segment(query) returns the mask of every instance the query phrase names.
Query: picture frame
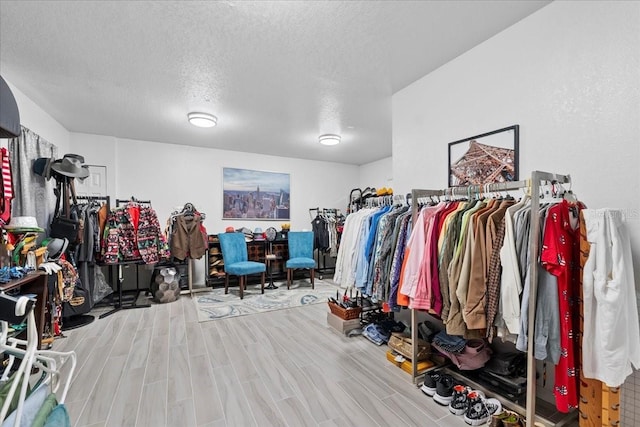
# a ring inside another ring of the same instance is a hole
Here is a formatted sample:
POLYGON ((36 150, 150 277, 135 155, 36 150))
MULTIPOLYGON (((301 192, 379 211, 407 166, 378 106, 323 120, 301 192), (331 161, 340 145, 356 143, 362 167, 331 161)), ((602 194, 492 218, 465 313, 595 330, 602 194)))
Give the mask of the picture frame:
POLYGON ((290 220, 290 174, 285 173, 261 171, 257 170, 223 167, 223 219, 246 220, 290 220))
POLYGON ((517 181, 519 174, 519 124, 507 127, 467 138, 452 142, 448 144, 448 187, 453 187, 488 184, 492 183, 517 181))

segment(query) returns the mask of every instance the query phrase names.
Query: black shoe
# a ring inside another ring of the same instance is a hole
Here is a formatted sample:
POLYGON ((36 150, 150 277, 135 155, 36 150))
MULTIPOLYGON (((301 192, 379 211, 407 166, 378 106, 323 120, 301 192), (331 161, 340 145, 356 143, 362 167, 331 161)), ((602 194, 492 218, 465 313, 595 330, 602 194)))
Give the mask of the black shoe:
POLYGON ((489 399, 484 399, 478 391, 472 391, 467 394, 468 402, 468 407, 466 413, 465 411, 464 419, 466 423, 472 426, 479 426, 487 423, 494 413, 502 411, 502 405, 498 400, 493 398, 489 399))
POLYGON ((426 373, 424 377, 423 384, 421 387, 421 391, 425 394, 432 397, 436 392, 436 386, 437 382, 441 375, 440 373, 431 371, 426 373))
POLYGON ((434 401, 439 404, 444 406, 448 406, 451 402, 453 398, 453 392, 454 380, 451 376, 447 375, 441 375, 436 384, 436 393, 433 397, 434 401))
POLYGON ((469 387, 459 384, 454 386, 453 391, 453 395, 451 403, 449 404, 449 408, 450 412, 456 415, 463 415, 466 411, 468 407, 468 394, 471 390, 469 387))

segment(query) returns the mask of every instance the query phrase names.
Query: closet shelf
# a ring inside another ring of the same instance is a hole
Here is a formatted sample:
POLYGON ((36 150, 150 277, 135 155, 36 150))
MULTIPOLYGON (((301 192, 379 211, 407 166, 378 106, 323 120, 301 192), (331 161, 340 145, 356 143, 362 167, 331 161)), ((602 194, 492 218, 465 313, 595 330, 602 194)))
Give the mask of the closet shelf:
MULTIPOLYGON (((574 411, 567 414, 561 413, 556 410, 555 406, 540 398, 536 398, 536 422, 541 423, 546 427, 561 427, 569 424, 577 419, 577 412, 574 411)), ((504 407, 517 413, 524 417, 526 414, 526 408, 510 399, 506 398, 460 372, 445 366, 442 370, 453 377, 474 389, 482 391, 486 396, 498 399, 504 407)), ((524 394, 521 399, 526 399, 524 394)))

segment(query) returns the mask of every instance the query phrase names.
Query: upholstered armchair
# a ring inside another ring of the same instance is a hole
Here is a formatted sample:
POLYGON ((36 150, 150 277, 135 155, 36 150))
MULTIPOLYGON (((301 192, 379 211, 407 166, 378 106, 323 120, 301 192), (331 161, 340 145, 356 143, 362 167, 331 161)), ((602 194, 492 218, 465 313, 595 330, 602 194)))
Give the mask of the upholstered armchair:
POLYGON ((246 241, 243 233, 235 232, 230 233, 222 233, 218 235, 222 254, 224 260, 225 276, 225 294, 228 294, 229 276, 234 275, 238 276, 240 298, 243 299, 247 275, 261 273, 261 292, 264 293, 266 264, 248 260, 248 255, 246 241))
POLYGON ((285 265, 287 270, 287 287, 290 288, 290 285, 293 278, 293 273, 295 269, 310 269, 310 279, 313 290, 314 286, 314 276, 316 266, 316 262, 313 257, 313 245, 314 237, 313 232, 288 232, 288 245, 289 259, 287 260, 285 265))

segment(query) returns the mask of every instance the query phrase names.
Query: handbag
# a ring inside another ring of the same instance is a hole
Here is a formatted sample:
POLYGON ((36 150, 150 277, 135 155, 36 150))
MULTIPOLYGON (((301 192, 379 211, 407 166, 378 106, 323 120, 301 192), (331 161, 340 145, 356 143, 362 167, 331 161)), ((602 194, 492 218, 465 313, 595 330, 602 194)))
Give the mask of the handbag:
POLYGON ((79 222, 74 220, 58 216, 53 219, 53 220, 50 226, 50 236, 56 238, 66 238, 70 242, 76 242, 80 226, 79 222))
POLYGON ((492 351, 484 340, 476 339, 467 340, 464 350, 458 353, 454 353, 446 350, 434 343, 431 345, 448 358, 461 370, 475 370, 483 367, 491 357, 492 351))
POLYGON ((519 353, 510 352, 506 353, 497 353, 491 358, 485 367, 485 369, 496 374, 509 377, 514 376, 526 376, 526 357, 524 353, 519 353))
MULTIPOLYGON (((50 225, 50 236, 56 238, 65 238, 72 244, 79 243, 79 236, 81 232, 80 221, 69 217, 62 216, 60 209, 60 203, 62 195, 61 184, 59 181, 55 192, 56 196, 56 204, 54 213, 54 217, 50 225)), ((72 193, 73 198, 75 203, 75 193, 72 193)))

